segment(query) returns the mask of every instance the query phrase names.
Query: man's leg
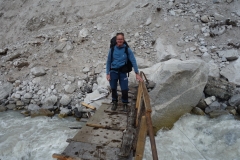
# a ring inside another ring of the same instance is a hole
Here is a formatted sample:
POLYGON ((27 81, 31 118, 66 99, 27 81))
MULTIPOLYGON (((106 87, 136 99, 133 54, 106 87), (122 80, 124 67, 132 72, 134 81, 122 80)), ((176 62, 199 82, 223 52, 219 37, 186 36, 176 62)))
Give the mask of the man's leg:
POLYGON ((123 111, 124 109, 125 113, 127 111, 128 95, 128 78, 126 73, 120 73, 120 76, 119 81, 122 93, 123 111))
POLYGON ((114 72, 110 72, 110 84, 112 92, 112 101, 113 105, 111 109, 114 110, 118 109, 117 108, 118 97, 117 90, 118 75, 118 73, 114 72))

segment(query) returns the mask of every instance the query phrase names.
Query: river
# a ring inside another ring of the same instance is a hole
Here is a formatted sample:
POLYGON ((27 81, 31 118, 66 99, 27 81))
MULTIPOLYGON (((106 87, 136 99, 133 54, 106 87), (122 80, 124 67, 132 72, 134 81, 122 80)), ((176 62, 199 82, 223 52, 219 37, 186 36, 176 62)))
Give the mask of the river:
MULTIPOLYGON (((161 130, 157 133, 156 140, 157 147, 159 158, 159 160, 236 160, 240 160, 240 121, 234 119, 231 115, 213 119, 210 119, 204 116, 199 116, 187 114, 175 123, 173 129, 166 131, 161 130)), ((46 117, 34 117, 36 118, 25 117, 17 111, 8 111, 6 112, 0 112, 0 160, 54 160, 51 155, 54 153, 61 153, 68 144, 65 140, 74 136, 79 130, 69 129, 69 127, 79 127, 84 124, 77 121, 72 117, 60 119, 56 116, 52 118, 46 117)), ((151 160, 151 149, 149 139, 147 139, 145 149, 144 160, 151 160)))

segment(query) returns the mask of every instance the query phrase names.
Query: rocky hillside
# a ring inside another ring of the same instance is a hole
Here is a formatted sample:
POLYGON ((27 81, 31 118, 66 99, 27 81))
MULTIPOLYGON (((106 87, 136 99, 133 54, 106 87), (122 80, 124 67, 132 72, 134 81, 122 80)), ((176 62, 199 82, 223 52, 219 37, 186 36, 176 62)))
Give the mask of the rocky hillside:
MULTIPOLYGON (((30 104, 36 107, 51 106, 56 104, 65 106, 71 103, 72 107, 83 101, 87 94, 99 88, 100 84, 97 79, 101 77, 105 78, 105 63, 109 48, 109 42, 112 36, 119 32, 124 32, 126 40, 135 54, 140 68, 146 68, 160 62, 175 58, 183 61, 188 60, 201 59, 208 63, 210 69, 209 77, 222 78, 240 87, 240 76, 239 72, 240 66, 239 52, 240 26, 240 0, 205 0, 201 1, 193 0, 116 0, 106 1, 86 0, 79 1, 75 0, 65 1, 50 0, 44 1, 17 0, 13 1, 0 0, 0 59, 1 63, 0 74, 0 82, 1 86, 0 97, 2 105, 20 106, 20 108, 30 104)), ((99 92, 106 93, 107 89, 103 88, 99 92)))

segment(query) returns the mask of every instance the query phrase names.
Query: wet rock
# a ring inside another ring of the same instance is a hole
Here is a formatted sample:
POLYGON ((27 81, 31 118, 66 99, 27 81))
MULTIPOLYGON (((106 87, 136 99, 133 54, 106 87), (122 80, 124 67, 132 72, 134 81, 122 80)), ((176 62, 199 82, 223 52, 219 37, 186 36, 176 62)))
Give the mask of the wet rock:
POLYGON ((6 104, 6 108, 10 110, 14 110, 16 108, 16 104, 8 104, 7 106, 6 104))
POLYGON ((209 113, 210 118, 216 118, 223 115, 229 115, 229 112, 225 110, 215 110, 209 113))
POLYGON ((232 106, 236 106, 240 105, 240 94, 235 94, 237 95, 233 95, 229 100, 228 103, 232 106))
POLYGON ((224 100, 228 100, 232 95, 233 97, 234 92, 236 88, 236 85, 232 84, 234 83, 229 83, 229 82, 221 78, 217 78, 209 77, 208 80, 207 84, 204 90, 204 93, 211 96, 215 96, 216 97, 224 100))
POLYGON ((216 101, 212 103, 205 109, 205 113, 209 113, 216 110, 220 110, 221 109, 220 104, 218 101, 216 101))
POLYGON ((37 76, 42 76, 46 74, 46 72, 44 68, 45 67, 35 67, 31 69, 31 72, 34 76, 39 77, 37 76))
POLYGON ((35 110, 31 111, 30 115, 31 115, 32 118, 39 116, 45 116, 52 117, 54 114, 54 112, 52 112, 47 109, 42 109, 42 108, 38 110, 35 110))
POLYGON ((63 95, 60 100, 60 104, 64 105, 68 105, 71 101, 71 98, 67 95, 63 95))
POLYGON ((202 109, 198 108, 199 107, 194 107, 191 112, 192 113, 198 115, 205 115, 205 114, 202 109))
POLYGON ((205 99, 201 99, 197 105, 196 107, 201 109, 204 110, 206 110, 204 109, 208 106, 207 105, 204 100, 205 99))
POLYGON ((0 112, 3 112, 7 110, 7 108, 5 106, 1 105, 0 106, 0 112))
POLYGON ((2 100, 6 98, 12 93, 13 85, 11 83, 7 82, 8 83, 3 83, 0 87, 0 100, 2 100))

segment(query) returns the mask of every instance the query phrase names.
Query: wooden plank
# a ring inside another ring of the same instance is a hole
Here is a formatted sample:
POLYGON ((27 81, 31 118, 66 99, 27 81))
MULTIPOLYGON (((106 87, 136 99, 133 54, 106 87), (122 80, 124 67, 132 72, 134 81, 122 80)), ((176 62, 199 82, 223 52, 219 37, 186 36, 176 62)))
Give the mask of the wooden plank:
POLYGON ((152 110, 150 104, 150 98, 148 92, 148 91, 145 84, 143 83, 142 87, 143 91, 143 95, 145 107, 146 112, 152 112, 152 110))
POLYGON ((138 92, 136 104, 137 111, 136 122, 136 126, 138 126, 138 121, 140 114, 141 109, 142 95, 143 92, 142 87, 142 83, 144 82, 140 82, 138 88, 138 92))
POLYGON ((141 118, 140 131, 139 129, 137 144, 135 156, 135 160, 142 160, 144 152, 145 147, 145 143, 147 134, 147 129, 146 118, 147 117, 143 116, 141 118))
POLYGON ((117 128, 109 126, 98 125, 98 124, 87 123, 86 126, 97 128, 101 128, 105 129, 116 130, 123 131, 127 129, 125 128, 117 128))
POLYGON ((53 153, 52 158, 57 158, 59 160, 83 160, 80 158, 76 158, 78 157, 72 158, 74 157, 67 156, 60 154, 54 154, 53 153))
POLYGON ((81 104, 86 107, 91 109, 96 110, 96 108, 95 107, 85 103, 86 102, 82 102, 81 104))

